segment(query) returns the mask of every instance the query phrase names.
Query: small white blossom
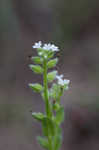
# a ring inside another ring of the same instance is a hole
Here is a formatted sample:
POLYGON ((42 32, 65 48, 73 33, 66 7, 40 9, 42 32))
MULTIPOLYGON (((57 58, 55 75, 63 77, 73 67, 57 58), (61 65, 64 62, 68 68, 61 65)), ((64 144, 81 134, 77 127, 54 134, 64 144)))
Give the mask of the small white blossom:
POLYGON ((61 79, 63 78, 63 75, 56 75, 56 79, 60 80, 61 79))
POLYGON ((70 83, 70 80, 63 79, 63 75, 56 75, 56 79, 58 80, 58 84, 62 86, 67 85, 70 83))
POLYGON ((35 48, 41 48, 42 44, 42 42, 40 40, 39 42, 34 44, 35 45, 31 47, 35 48))
POLYGON ((51 46, 52 51, 59 51, 58 47, 53 44, 51 46))
POLYGON ((46 50, 51 50, 51 44, 50 43, 48 44, 44 44, 43 49, 46 50))
POLYGON ((49 44, 51 43, 47 44, 44 44, 43 49, 46 50, 59 51, 58 47, 57 47, 53 44, 49 44))
POLYGON ((64 79, 59 79, 58 82, 58 84, 62 85, 60 86, 68 85, 70 81, 65 79, 63 80, 64 79))
POLYGON ((59 51, 59 48, 53 44, 48 43, 47 45, 45 42, 44 46, 42 46, 42 42, 40 41, 36 43, 31 47, 36 48, 42 48, 43 50, 50 51, 54 51, 52 52, 56 51, 59 51))
POLYGON ((68 85, 70 82, 70 80, 66 79, 64 79, 64 84, 68 85))

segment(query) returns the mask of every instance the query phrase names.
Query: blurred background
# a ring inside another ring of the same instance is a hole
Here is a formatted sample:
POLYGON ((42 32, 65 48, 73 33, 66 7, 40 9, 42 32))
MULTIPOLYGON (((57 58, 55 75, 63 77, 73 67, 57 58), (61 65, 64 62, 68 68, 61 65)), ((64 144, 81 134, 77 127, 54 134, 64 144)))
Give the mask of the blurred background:
POLYGON ((40 146, 36 143, 36 136, 42 134, 40 124, 34 121, 31 115, 32 112, 44 111, 44 106, 43 102, 38 94, 32 92, 28 87, 28 83, 40 81, 41 77, 36 75, 31 72, 28 66, 31 62, 28 56, 33 56, 36 54, 34 49, 32 49, 32 45, 36 42, 40 40, 44 42, 44 43, 49 42, 53 43, 58 46, 61 50, 60 60, 58 66, 60 74, 64 74, 64 77, 71 80, 70 89, 66 92, 62 98, 62 103, 65 108, 65 121, 62 126, 63 130, 63 136, 64 138, 61 150, 80 150, 99 150, 99 1, 97 0, 27 0, 0 0, 0 150, 40 150, 40 146))

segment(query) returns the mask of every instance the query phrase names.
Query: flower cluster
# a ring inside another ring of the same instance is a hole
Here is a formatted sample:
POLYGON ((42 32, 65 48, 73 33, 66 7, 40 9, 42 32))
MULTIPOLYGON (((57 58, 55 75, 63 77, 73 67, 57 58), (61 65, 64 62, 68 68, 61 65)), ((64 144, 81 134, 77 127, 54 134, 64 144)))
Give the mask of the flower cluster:
POLYGON ((58 80, 58 84, 62 86, 67 85, 71 82, 69 81, 71 80, 63 79, 63 75, 56 75, 56 79, 58 80))
POLYGON ((47 43, 49 44, 44 44, 44 46, 42 46, 42 42, 40 41, 36 43, 31 47, 39 49, 40 48, 47 51, 52 51, 54 52, 57 51, 55 52, 59 51, 59 48, 53 44, 47 43))
MULTIPOLYGON (((41 41, 37 42, 31 47, 38 49, 42 49, 43 51, 40 51, 39 54, 41 57, 43 53, 44 50, 46 53, 48 51, 53 51, 53 52, 57 51, 55 52, 59 51, 59 48, 53 44, 48 43, 47 45, 45 42, 44 46, 42 46, 42 42, 41 41)), ((56 75, 56 79, 58 80, 58 84, 61 86, 69 85, 70 81, 71 80, 63 79, 63 75, 56 75)), ((44 58, 47 58, 47 56, 48 55, 44 54, 44 58)))

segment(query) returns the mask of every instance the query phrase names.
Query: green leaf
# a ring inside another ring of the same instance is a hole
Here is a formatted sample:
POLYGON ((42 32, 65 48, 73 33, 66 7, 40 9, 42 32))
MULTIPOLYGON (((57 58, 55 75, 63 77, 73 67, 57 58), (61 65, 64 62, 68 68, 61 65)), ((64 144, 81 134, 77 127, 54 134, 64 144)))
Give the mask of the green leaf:
POLYGON ((42 64, 43 62, 42 58, 41 58, 37 56, 35 57, 30 58, 32 59, 32 62, 33 60, 35 64, 42 64))
POLYGON ((39 143, 43 148, 48 149, 49 143, 48 145, 48 140, 45 138, 38 136, 37 139, 39 143))
POLYGON ((64 90, 68 90, 69 88, 69 86, 68 85, 64 85, 64 90))
POLYGON ((39 65, 29 65, 30 69, 36 73, 38 74, 42 74, 43 72, 43 68, 39 65))
POLYGON ((48 124, 46 120, 47 119, 43 119, 42 124, 42 128, 44 136, 48 136, 48 128, 46 127, 48 127, 47 123, 48 124))
POLYGON ((62 142, 62 136, 60 135, 56 135, 54 141, 54 150, 59 150, 61 146, 62 142))
POLYGON ((55 67, 58 61, 57 57, 56 59, 53 59, 48 62, 47 66, 48 68, 52 68, 55 67))
POLYGON ((48 82, 52 82, 55 78, 57 73, 57 71, 51 71, 53 72, 49 72, 47 75, 47 78, 48 82))
POLYGON ((47 117, 45 117, 42 121, 43 132, 45 136, 52 135, 50 136, 54 136, 55 130, 55 125, 53 121, 47 117))
POLYGON ((55 120, 57 124, 59 124, 64 121, 64 108, 63 107, 59 107, 61 108, 56 112, 56 116, 55 120))
POLYGON ((48 51, 48 59, 50 59, 54 56, 54 52, 52 51, 48 51))
POLYGON ((49 128, 49 134, 52 136, 54 136, 55 132, 55 126, 54 122, 50 119, 49 120, 48 126, 49 128))
POLYGON ((44 50, 42 48, 38 48, 37 51, 39 56, 42 57, 44 54, 44 50))
POLYGON ((39 83, 33 84, 30 83, 29 86, 31 88, 36 92, 42 92, 43 90, 43 89, 42 85, 38 84, 39 83))
POLYGON ((37 52, 43 52, 44 51, 43 48, 37 48, 37 52))
POLYGON ((50 88, 49 96, 54 99, 57 100, 59 96, 60 90, 60 89, 59 85, 54 83, 52 86, 51 90, 50 88))
POLYGON ((57 103, 53 104, 53 109, 56 111, 58 111, 60 107, 60 105, 56 102, 57 103))
POLYGON ((37 113, 35 112, 33 113, 32 114, 32 115, 36 120, 41 121, 45 118, 45 115, 41 113, 37 113))
POLYGON ((59 150, 61 146, 62 142, 62 133, 60 132, 62 132, 60 127, 56 126, 56 130, 55 133, 56 133, 53 140, 53 145, 54 149, 53 147, 54 150, 59 150))

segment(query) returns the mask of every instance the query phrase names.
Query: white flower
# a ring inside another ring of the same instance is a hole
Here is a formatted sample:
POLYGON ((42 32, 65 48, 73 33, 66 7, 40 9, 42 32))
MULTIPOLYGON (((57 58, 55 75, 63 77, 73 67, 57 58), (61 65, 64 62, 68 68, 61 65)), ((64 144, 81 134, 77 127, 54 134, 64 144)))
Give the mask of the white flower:
POLYGON ((43 49, 46 50, 59 51, 58 47, 57 47, 53 44, 49 44, 51 43, 47 44, 44 44, 43 49))
POLYGON ((64 79, 64 84, 68 85, 70 82, 70 80, 66 79, 64 79))
POLYGON ((43 50, 50 51, 54 51, 52 52, 56 51, 59 51, 59 48, 53 44, 47 43, 49 44, 44 44, 43 48, 42 46, 42 42, 40 41, 36 43, 31 47, 36 48, 42 48, 43 50))
POLYGON ((52 51, 59 51, 58 47, 53 44, 51 46, 52 51))
POLYGON ((46 50, 51 50, 51 44, 50 43, 48 44, 44 44, 43 49, 46 50))
POLYGON ((41 48, 42 42, 40 40, 39 42, 34 44, 32 47, 35 48, 41 48))
POLYGON ((63 78, 63 75, 56 75, 56 79, 60 80, 61 79, 63 78))
POLYGON ((56 75, 56 79, 58 80, 58 84, 62 86, 67 85, 71 82, 69 81, 71 80, 63 79, 63 75, 56 75))

